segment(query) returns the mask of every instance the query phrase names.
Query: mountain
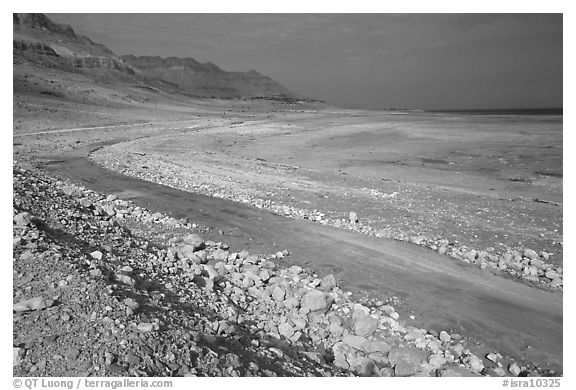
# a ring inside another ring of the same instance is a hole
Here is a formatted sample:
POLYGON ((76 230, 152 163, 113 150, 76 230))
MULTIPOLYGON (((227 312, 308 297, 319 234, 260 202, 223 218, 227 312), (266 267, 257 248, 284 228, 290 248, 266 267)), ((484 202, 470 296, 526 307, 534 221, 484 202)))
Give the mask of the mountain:
POLYGON ((201 63, 191 58, 181 58, 171 57, 167 58, 144 56, 139 57, 127 55, 119 58, 132 69, 138 77, 152 84, 158 81, 176 86, 175 93, 179 90, 199 96, 233 97, 280 96, 295 97, 296 95, 275 81, 252 70, 248 72, 227 72, 212 63, 201 63))
MULTIPOLYGON (((270 78, 262 75, 254 70, 246 72, 228 72, 211 63, 201 63, 191 58, 165 58, 145 56, 139 57, 130 55, 118 56, 106 47, 78 34, 69 26, 55 23, 43 14, 13 14, 13 41, 14 85, 15 91, 30 87, 29 75, 37 78, 48 71, 62 78, 59 93, 67 95, 79 94, 77 84, 81 82, 86 84, 91 80, 102 87, 124 89, 122 100, 128 100, 145 90, 147 95, 152 91, 162 94, 198 97, 239 98, 267 98, 285 100, 301 99, 294 93, 270 78)), ((44 79, 43 88, 52 87, 44 79)))

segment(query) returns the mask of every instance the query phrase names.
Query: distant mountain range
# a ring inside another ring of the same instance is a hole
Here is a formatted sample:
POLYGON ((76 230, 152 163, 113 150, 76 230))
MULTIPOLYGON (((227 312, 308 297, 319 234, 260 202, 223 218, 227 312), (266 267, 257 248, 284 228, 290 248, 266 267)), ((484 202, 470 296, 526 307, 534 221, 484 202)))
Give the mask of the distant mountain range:
POLYGON ((265 98, 285 101, 306 100, 314 100, 300 97, 277 82, 253 70, 246 72, 228 72, 211 63, 201 63, 191 58, 165 58, 145 56, 118 56, 105 46, 94 42, 86 37, 76 34, 70 26, 55 23, 43 14, 13 14, 13 48, 14 66, 26 65, 38 68, 57 70, 60 75, 67 73, 92 78, 97 83, 145 88, 167 94, 177 94, 193 97, 238 98, 265 98))

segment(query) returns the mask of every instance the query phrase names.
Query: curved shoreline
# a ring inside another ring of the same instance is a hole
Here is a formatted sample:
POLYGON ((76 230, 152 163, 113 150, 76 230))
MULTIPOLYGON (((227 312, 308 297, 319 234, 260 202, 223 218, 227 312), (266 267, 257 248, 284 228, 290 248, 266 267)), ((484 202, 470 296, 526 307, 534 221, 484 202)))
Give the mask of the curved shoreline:
MULTIPOLYGON (((244 185, 228 188, 230 180, 226 182, 213 180, 213 176, 229 174, 225 168, 220 171, 211 169, 206 171, 206 164, 199 160, 186 162, 186 166, 177 166, 170 160, 161 159, 161 155, 152 157, 153 164, 146 153, 135 152, 128 156, 126 150, 147 150, 138 146, 142 141, 149 142, 155 135, 129 142, 130 148, 116 146, 106 148, 90 154, 90 158, 101 166, 129 176, 162 184, 181 190, 220 198, 262 209, 266 209, 283 216, 314 221, 324 225, 335 227, 375 237, 380 237, 408 242, 425 247, 442 254, 508 278, 540 288, 553 291, 563 291, 563 267, 548 263, 548 254, 543 251, 537 252, 528 247, 516 246, 509 247, 505 250, 461 245, 438 236, 414 235, 409 231, 398 230, 391 227, 376 228, 369 222, 360 221, 353 223, 338 217, 342 211, 309 209, 275 200, 262 194, 253 196, 251 192, 256 185, 244 187, 244 185)), ((373 189, 378 196, 393 196, 397 194, 383 194, 373 189)), ((226 128, 222 127, 220 131, 227 132, 226 128)), ((164 139, 165 135, 158 138, 164 139)))
POLYGON ((61 161, 50 165, 50 169, 75 179, 83 178, 90 186, 107 193, 132 191, 132 201, 145 203, 157 209, 171 211, 177 215, 189 215, 191 220, 209 221, 209 225, 223 229, 232 240, 250 242, 257 245, 284 244, 294 253, 294 259, 309 260, 314 268, 338 270, 334 260, 344 261, 339 272, 334 273, 362 289, 372 284, 373 292, 396 292, 416 315, 418 321, 426 320, 429 325, 437 324, 464 329, 463 333, 516 354, 523 350, 525 345, 532 345, 531 353, 542 354, 535 360, 562 368, 562 329, 562 297, 498 278, 474 268, 456 264, 439 255, 434 255, 415 246, 362 236, 323 226, 280 217, 255 209, 215 198, 173 190, 163 186, 131 178, 98 168, 76 153, 77 157, 61 156, 52 158, 61 161), (356 259, 361 252, 365 261, 360 269, 353 270, 353 278, 344 273, 346 258, 342 258, 344 252, 356 259), (420 269, 425 258, 434 258, 428 269, 417 272, 413 267, 420 269), (408 261, 409 267, 398 267, 397 261, 408 261), (464 284, 458 287, 463 281, 458 279, 463 275, 468 275, 464 284), (476 284, 480 281, 489 284, 481 288, 476 284), (439 262, 448 267, 439 272, 439 262), (412 255, 406 257, 407 247, 412 255), (419 259, 416 264, 411 259, 419 259), (424 278, 420 284, 418 278, 424 278))

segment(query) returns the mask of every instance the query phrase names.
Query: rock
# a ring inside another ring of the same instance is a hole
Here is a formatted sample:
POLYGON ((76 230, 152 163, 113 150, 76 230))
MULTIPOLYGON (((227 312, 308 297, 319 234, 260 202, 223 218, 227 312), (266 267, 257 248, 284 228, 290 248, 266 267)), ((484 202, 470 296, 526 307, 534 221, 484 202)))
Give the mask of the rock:
POLYGON ((321 353, 317 352, 315 352, 303 351, 302 354, 311 360, 319 364, 325 364, 325 360, 323 355, 321 353))
POLYGON ((532 260, 535 260, 539 258, 539 256, 537 252, 531 249, 527 249, 529 248, 525 249, 523 255, 528 258, 532 260))
POLYGON ((545 276, 550 279, 554 279, 558 277, 558 273, 555 271, 551 269, 550 269, 546 271, 545 276))
POLYGON ((442 346, 440 341, 438 340, 430 340, 426 345, 426 347, 430 349, 432 352, 436 352, 440 350, 442 346))
POLYGON ((440 376, 443 377, 474 377, 479 375, 473 373, 469 371, 463 367, 458 366, 454 366, 442 370, 440 376))
POLYGON ((558 277, 555 277, 550 283, 551 286, 561 286, 563 285, 563 281, 562 278, 558 277))
POLYGON ((295 265, 290 267, 289 267, 287 271, 291 274, 293 275, 297 275, 301 273, 302 273, 303 270, 302 267, 295 265))
POLYGON ((458 343, 459 344, 454 345, 451 349, 454 354, 456 357, 460 357, 462 354, 464 350, 464 346, 462 344, 458 343))
POLYGON ((273 347, 271 347, 267 349, 276 355, 280 358, 283 358, 284 354, 280 349, 273 347))
POLYGON ((228 258, 229 254, 229 252, 222 249, 218 249, 212 253, 212 257, 214 260, 215 261, 224 261, 228 258))
POLYGON ((143 333, 148 333, 154 331, 156 327, 154 323, 139 323, 137 326, 138 331, 139 331, 143 333))
POLYGON ((346 358, 346 351, 347 351, 349 347, 348 347, 342 342, 338 342, 333 345, 332 350, 334 357, 334 365, 343 369, 349 369, 349 365, 346 358))
POLYGON ((272 291, 272 297, 275 301, 279 302, 283 301, 286 295, 286 293, 285 289, 279 286, 276 286, 272 291))
POLYGON ((130 364, 132 365, 136 365, 140 364, 141 359, 137 355, 131 354, 127 354, 123 361, 125 361, 130 364))
POLYGON ((316 290, 312 290, 302 297, 301 304, 302 308, 311 312, 316 312, 316 311, 324 313, 328 311, 333 303, 333 297, 326 293, 316 290))
POLYGON ((51 306, 54 304, 54 300, 48 300, 42 297, 35 297, 25 300, 21 301, 13 305, 13 311, 18 312, 41 310, 51 306))
POLYGON ((135 285, 135 280, 131 277, 127 275, 121 274, 116 274, 115 276, 116 280, 120 282, 128 285, 133 286, 135 285))
POLYGON ((306 319, 297 317, 296 318, 292 318, 292 321, 296 329, 305 329, 306 327, 306 319))
POLYGON ((365 316, 365 317, 357 319, 355 323, 354 329, 355 333, 359 336, 368 336, 375 332, 378 327, 379 323, 378 319, 376 319, 370 316, 365 316))
POLYGON ((384 341, 371 341, 371 342, 364 344, 364 351, 368 353, 379 353, 386 354, 391 350, 391 346, 387 343, 384 341))
POLYGON ((103 256, 102 252, 98 251, 93 251, 90 255, 93 259, 100 260, 101 260, 103 256))
POLYGON ((209 264, 202 264, 201 267, 204 271, 204 273, 208 275, 208 278, 212 279, 216 279, 220 277, 220 276, 219 272, 215 269, 215 267, 209 264))
POLYGON ((347 334, 342 338, 342 342, 349 346, 358 350, 364 351, 365 347, 365 345, 369 342, 365 337, 348 334, 347 334))
POLYGON ((434 369, 438 369, 444 365, 445 363, 446 365, 446 360, 442 354, 438 353, 437 354, 431 355, 428 360, 428 362, 431 366, 434 369))
POLYGON ((380 376, 377 368, 375 362, 368 358, 361 355, 357 354, 348 358, 348 363, 358 375, 366 377, 371 377, 380 376))
POLYGON ((330 291, 337 286, 337 282, 334 276, 335 275, 330 274, 326 276, 325 276, 320 283, 320 284, 319 288, 324 291, 330 291))
POLYGON ((204 240, 198 235, 196 234, 188 234, 183 240, 184 243, 192 246, 198 250, 204 248, 205 246, 204 240))
POLYGON ((496 363, 498 359, 502 357, 501 355, 497 353, 491 352, 486 355, 486 358, 494 363, 496 363))
POLYGON ((86 208, 88 208, 92 207, 93 203, 89 198, 80 198, 78 201, 78 203, 82 206, 86 208))
POLYGON ((370 314, 370 309, 365 306, 361 305, 363 304, 356 303, 355 305, 354 303, 352 317, 354 319, 364 318, 370 314))
POLYGON ((474 355, 470 355, 469 357, 465 359, 465 362, 469 364, 470 366, 471 371, 478 373, 484 369, 484 365, 481 359, 474 355))
POLYGON ((16 225, 20 226, 24 226, 28 225, 31 221, 31 218, 29 213, 27 212, 23 212, 18 214, 13 217, 13 221, 16 225))
POLYGON ((259 263, 260 260, 258 256, 256 255, 248 255, 244 260, 246 263, 251 264, 255 264, 259 263))
POLYGON ((443 342, 449 342, 451 340, 451 336, 445 331, 441 331, 439 337, 439 339, 443 342))
POLYGON ((513 362, 510 364, 508 369, 511 374, 516 377, 521 373, 521 369, 520 368, 516 362, 513 362))
POLYGON ((349 222, 352 223, 358 223, 359 219, 356 213, 354 212, 350 212, 349 215, 349 222))
POLYGON ((284 337, 288 339, 295 333, 295 331, 293 327, 286 323, 281 323, 278 327, 278 332, 284 337))
POLYGON ((66 185, 62 187, 61 188, 62 192, 67 195, 74 197, 78 197, 82 196, 82 192, 78 189, 72 186, 66 185))
POLYGON ((542 260, 538 259, 534 259, 530 261, 530 265, 536 267, 538 269, 542 269, 544 266, 544 262, 542 260))
POLYGON ((427 359, 427 353, 419 349, 412 347, 401 347, 390 350, 388 358, 392 367, 394 367, 395 375, 398 376, 406 376, 413 375, 420 371, 421 371, 421 364, 427 359))
POLYGON ((208 290, 212 290, 214 287, 214 282, 213 280, 199 275, 195 275, 193 279, 193 282, 200 287, 208 290))
POLYGON ((17 347, 13 347, 13 367, 15 367, 21 364, 24 353, 25 352, 23 348, 17 347))
POLYGON ((228 274, 229 272, 224 262, 219 262, 215 264, 214 267, 221 276, 224 276, 228 274))
POLYGON ((74 348, 69 348, 64 354, 65 357, 69 360, 76 360, 78 357, 80 353, 80 352, 78 349, 74 348))
POLYGON ((176 254, 177 252, 179 258, 191 260, 200 262, 200 261, 196 253, 198 247, 194 245, 186 244, 185 245, 181 245, 176 248, 176 254))
POLYGON ((138 309, 139 305, 134 299, 131 298, 127 298, 123 301, 126 307, 131 309, 134 310, 138 309))

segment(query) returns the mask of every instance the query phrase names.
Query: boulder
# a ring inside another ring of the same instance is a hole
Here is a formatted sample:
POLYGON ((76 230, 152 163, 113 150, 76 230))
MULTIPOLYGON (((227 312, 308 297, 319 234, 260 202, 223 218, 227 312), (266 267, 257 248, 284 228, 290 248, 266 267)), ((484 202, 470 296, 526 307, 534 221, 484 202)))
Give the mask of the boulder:
POLYGON ((394 369, 396 376, 408 376, 413 375, 421 371, 421 364, 427 360, 427 354, 425 351, 412 347, 400 347, 398 348, 391 349, 388 355, 389 362, 394 369))
POLYGON ((358 350, 363 350, 364 352, 366 344, 370 342, 365 337, 348 334, 347 334, 342 338, 342 342, 349 346, 358 350))
POLYGON ((333 302, 333 297, 329 294, 316 290, 312 290, 302 297, 301 303, 301 307, 305 310, 312 312, 320 312, 324 313, 329 310, 333 302))
POLYGON ((465 359, 465 361, 470 367, 471 371, 478 373, 482 371, 484 369, 484 365, 481 359, 474 355, 470 355, 469 357, 465 359))
POLYGON ((335 277, 331 274, 329 274, 322 279, 319 286, 321 290, 326 291, 330 291, 337 286, 337 282, 335 277))
POLYGON ((286 291, 283 287, 277 286, 276 285, 272 291, 272 297, 275 301, 280 302, 284 300, 286 295, 286 291))
POLYGON ((206 246, 205 245, 204 241, 199 235, 192 233, 183 238, 183 242, 188 245, 190 245, 196 248, 197 250, 202 249, 206 246))
POLYGON ((288 339, 293 336, 295 332, 294 328, 290 325, 286 323, 282 323, 278 326, 278 330, 279 334, 288 339))
POLYGON ((333 345, 332 350, 334 357, 334 365, 341 368, 345 369, 349 369, 349 365, 346 358, 346 353, 349 352, 349 347, 342 342, 338 342, 333 345))
POLYGON ((365 316, 357 319, 355 323, 354 328, 355 333, 359 336, 369 336, 377 330, 379 323, 378 319, 374 318, 370 316, 365 316))
POLYGON ((527 249, 529 248, 525 249, 523 255, 528 258, 532 260, 535 260, 539 258, 539 256, 537 252, 531 249, 527 249))

